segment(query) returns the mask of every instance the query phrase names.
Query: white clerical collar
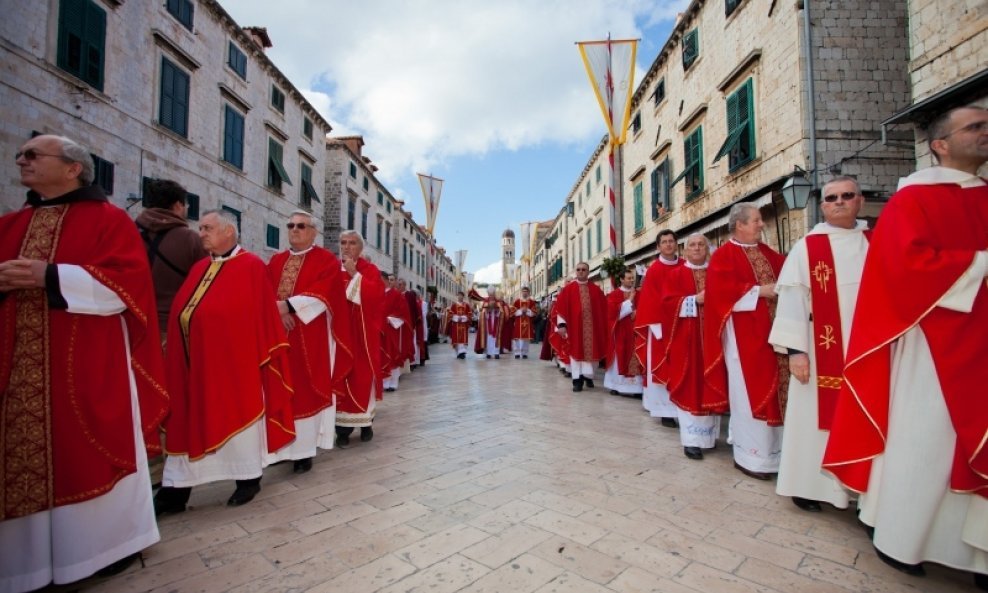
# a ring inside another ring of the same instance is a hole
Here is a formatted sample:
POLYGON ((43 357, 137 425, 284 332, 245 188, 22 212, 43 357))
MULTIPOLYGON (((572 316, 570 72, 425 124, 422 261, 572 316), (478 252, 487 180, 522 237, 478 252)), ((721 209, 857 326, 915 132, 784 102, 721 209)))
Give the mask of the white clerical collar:
POLYGON ((624 292, 629 292, 633 290, 633 288, 627 288, 623 286, 619 286, 619 289, 624 292))
POLYGON ((857 219, 853 228, 846 228, 833 225, 825 221, 819 223, 814 227, 813 232, 823 234, 833 234, 842 233, 861 232, 868 229, 868 225, 867 220, 857 219))
POLYGON ((734 244, 743 247, 754 247, 758 245, 758 242, 750 244, 743 243, 739 241, 738 241, 732 237, 728 240, 734 244))
POLYGON ((964 188, 978 187, 986 185, 985 181, 976 175, 955 169, 941 166, 933 166, 914 173, 905 178, 900 178, 898 188, 899 190, 912 185, 954 184, 964 188))
POLYGON ((657 260, 668 266, 674 266, 679 264, 679 258, 677 255, 673 260, 668 260, 664 258, 660 255, 657 260))
POLYGON ((588 283, 590 281, 588 280, 581 281, 577 279, 574 281, 581 285, 584 285, 588 283))
POLYGON ((227 255, 212 255, 212 261, 226 261, 236 256, 244 250, 238 243, 227 255))
POLYGON ((705 263, 699 265, 693 264, 687 260, 683 263, 687 268, 695 270, 702 269, 706 269, 708 265, 708 262, 703 262, 705 263))
POLYGON ((303 255, 312 250, 315 246, 314 244, 302 250, 298 251, 292 250, 294 249, 289 248, 288 252, 289 250, 290 255, 303 255))

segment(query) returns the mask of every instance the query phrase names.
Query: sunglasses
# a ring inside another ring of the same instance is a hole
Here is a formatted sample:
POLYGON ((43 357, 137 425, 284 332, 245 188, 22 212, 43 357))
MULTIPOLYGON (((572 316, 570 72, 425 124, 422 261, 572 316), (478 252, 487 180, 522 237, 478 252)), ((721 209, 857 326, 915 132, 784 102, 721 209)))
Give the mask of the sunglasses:
POLYGON ((839 198, 845 201, 849 201, 853 199, 859 195, 855 192, 843 192, 839 194, 830 194, 823 196, 823 201, 830 203, 836 202, 839 198))
POLYGON ((988 131, 988 120, 983 120, 966 125, 952 131, 938 138, 941 139, 945 139, 957 133, 983 133, 988 131))
POLYGON ((59 158, 65 160, 63 155, 44 153, 38 151, 34 149, 28 149, 23 151, 19 151, 15 153, 15 161, 23 158, 28 161, 33 161, 41 157, 50 157, 59 158))
POLYGON ((303 223, 287 223, 286 226, 287 229, 291 230, 296 228, 300 230, 304 230, 309 227, 313 227, 314 225, 303 223))

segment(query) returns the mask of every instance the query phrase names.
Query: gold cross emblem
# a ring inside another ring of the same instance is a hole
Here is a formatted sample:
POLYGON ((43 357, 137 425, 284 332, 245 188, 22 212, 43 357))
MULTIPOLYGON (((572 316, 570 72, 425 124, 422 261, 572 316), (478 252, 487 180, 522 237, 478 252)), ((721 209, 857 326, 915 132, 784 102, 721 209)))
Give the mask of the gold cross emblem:
POLYGON ((836 339, 835 339, 832 325, 824 325, 824 333, 819 336, 820 340, 819 345, 824 347, 828 350, 836 343, 836 339))
POLYGON ((832 269, 822 261, 817 263, 813 271, 813 277, 819 284, 821 289, 825 294, 827 291, 827 287, 832 273, 832 269))

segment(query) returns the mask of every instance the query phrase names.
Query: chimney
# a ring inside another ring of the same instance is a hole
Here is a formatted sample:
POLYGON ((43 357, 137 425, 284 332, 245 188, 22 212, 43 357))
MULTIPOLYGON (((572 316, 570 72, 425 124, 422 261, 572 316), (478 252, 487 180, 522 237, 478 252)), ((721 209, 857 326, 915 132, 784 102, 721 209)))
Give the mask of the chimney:
POLYGON ((274 47, 265 27, 244 27, 242 29, 255 44, 263 51, 264 51, 268 48, 274 47))
POLYGON ((362 136, 349 136, 345 137, 341 137, 336 139, 341 142, 352 152, 358 157, 362 157, 362 147, 364 143, 362 136))

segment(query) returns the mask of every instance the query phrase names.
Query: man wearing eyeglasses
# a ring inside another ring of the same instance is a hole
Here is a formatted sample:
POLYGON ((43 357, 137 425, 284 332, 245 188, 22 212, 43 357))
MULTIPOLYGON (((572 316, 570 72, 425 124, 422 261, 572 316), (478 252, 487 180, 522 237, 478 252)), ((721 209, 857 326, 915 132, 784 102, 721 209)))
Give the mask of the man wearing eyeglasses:
POLYGON ((0 436, 0 590, 24 591, 85 578, 102 569, 101 574, 115 574, 126 568, 140 551, 160 540, 154 517, 146 453, 160 453, 158 430, 168 404, 149 262, 136 228, 124 210, 110 204, 100 188, 93 185, 93 162, 88 150, 68 138, 42 135, 27 141, 16 155, 22 185, 30 189, 25 207, 0 219, 0 436))
POLYGON ((784 496, 790 496, 797 507, 812 512, 822 511, 821 501, 842 509, 847 509, 850 497, 838 481, 820 467, 841 385, 845 353, 850 333, 862 270, 868 249, 867 222, 856 219, 864 200, 857 181, 850 177, 837 177, 823 186, 821 208, 824 220, 793 246, 776 283, 778 305, 769 341, 779 353, 786 354, 791 374, 785 418, 785 430, 776 492, 784 496))
POLYGON ((881 214, 865 263, 844 371, 844 382, 823 464, 860 496, 860 520, 874 528, 874 544, 883 560, 910 574, 922 574, 925 560, 975 572, 978 585, 988 590, 988 406, 985 397, 988 380, 988 284, 988 184, 978 174, 988 160, 988 111, 980 107, 960 107, 939 115, 927 128, 930 149, 939 164, 906 177, 881 214))
POLYGON ((570 369, 574 392, 582 392, 584 387, 593 388, 594 367, 606 356, 609 338, 607 327, 607 302, 603 291, 595 284, 589 281, 589 263, 579 262, 575 268, 576 280, 568 284, 560 291, 555 307, 556 323, 556 331, 567 344, 570 358, 570 369))
POLYGON ((344 378, 352 366, 352 341, 349 324, 344 320, 344 298, 341 263, 333 253, 315 244, 317 233, 314 216, 305 211, 297 210, 292 213, 287 224, 289 249, 274 255, 266 266, 276 291, 278 310, 287 334, 290 347, 289 357, 294 389, 292 404, 295 420, 296 439, 289 445, 269 456, 269 463, 289 459, 294 461, 294 472, 300 474, 310 471, 317 449, 333 449, 335 435, 335 394, 341 390, 344 378))

